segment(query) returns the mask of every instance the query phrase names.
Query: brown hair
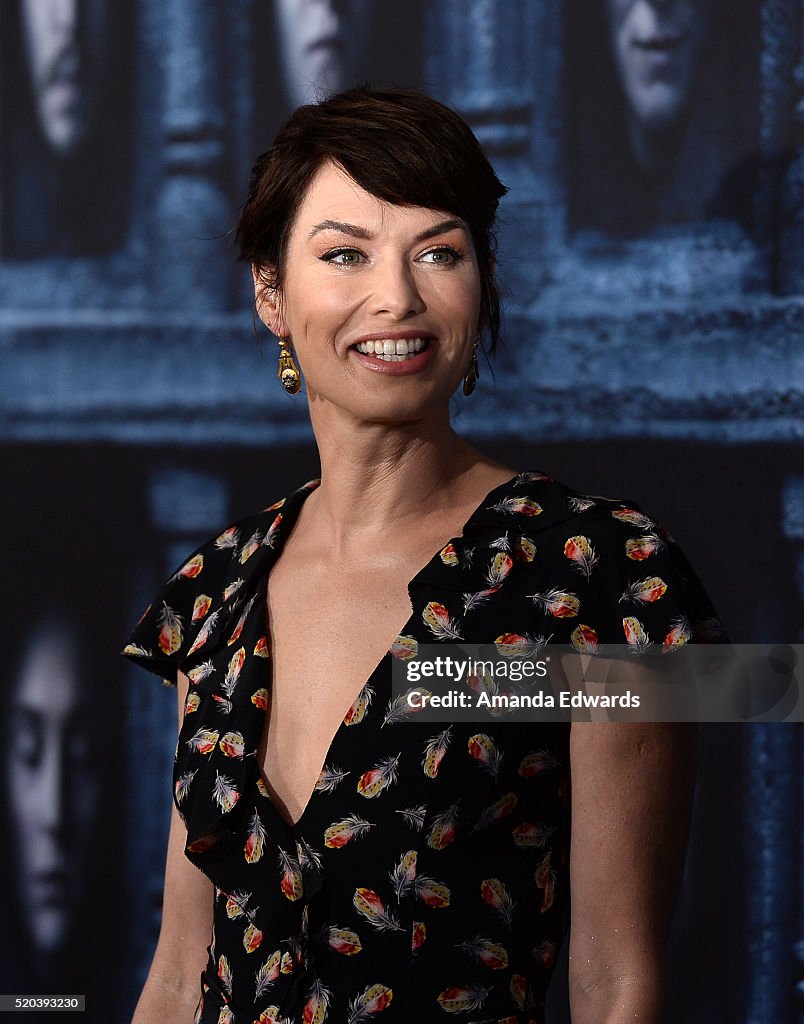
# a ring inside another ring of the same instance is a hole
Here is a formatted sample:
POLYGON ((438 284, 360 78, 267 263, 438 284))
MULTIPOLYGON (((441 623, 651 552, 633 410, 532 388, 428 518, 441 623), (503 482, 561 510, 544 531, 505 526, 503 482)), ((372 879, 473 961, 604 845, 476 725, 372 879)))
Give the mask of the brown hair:
POLYGON ((481 284, 480 330, 488 329, 490 354, 496 348, 500 331, 500 301, 490 260, 496 255, 495 223, 498 203, 506 191, 468 125, 456 112, 428 96, 412 90, 379 90, 361 87, 335 94, 321 102, 297 108, 275 139, 273 147, 259 156, 252 170, 249 192, 234 233, 240 251, 238 259, 260 267, 273 266, 278 272, 272 286, 281 287, 286 249, 295 216, 314 173, 329 159, 340 166, 358 185, 381 200, 400 205, 414 205, 446 212, 467 222, 478 259, 481 284))

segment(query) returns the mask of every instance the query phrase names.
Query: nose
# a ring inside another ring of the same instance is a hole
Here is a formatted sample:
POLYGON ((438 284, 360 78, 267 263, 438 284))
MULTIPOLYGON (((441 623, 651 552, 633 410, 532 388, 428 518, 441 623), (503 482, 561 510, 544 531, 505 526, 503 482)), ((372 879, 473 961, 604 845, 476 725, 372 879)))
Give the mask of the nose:
POLYGON ((327 32, 337 31, 343 13, 342 6, 334 0, 319 0, 318 4, 319 10, 318 17, 320 22, 323 22, 326 26, 327 32))
POLYGON ((396 261, 388 260, 375 269, 374 286, 372 294, 370 312, 374 315, 385 315, 400 321, 425 311, 427 306, 421 295, 414 274, 407 261, 396 261))
POLYGON ((58 735, 48 735, 43 758, 39 768, 38 791, 39 820, 41 828, 60 838, 65 822, 67 774, 65 770, 65 737, 58 735))

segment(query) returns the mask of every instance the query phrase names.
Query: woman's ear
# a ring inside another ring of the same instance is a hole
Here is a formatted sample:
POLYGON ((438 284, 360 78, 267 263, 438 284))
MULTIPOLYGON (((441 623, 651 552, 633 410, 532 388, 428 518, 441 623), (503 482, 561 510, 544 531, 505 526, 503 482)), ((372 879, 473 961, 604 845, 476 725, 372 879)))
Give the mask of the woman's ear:
POLYGON ((275 283, 276 274, 273 268, 260 266, 252 263, 252 275, 254 287, 255 303, 256 310, 261 320, 270 331, 278 337, 285 337, 288 333, 281 309, 281 294, 275 283))

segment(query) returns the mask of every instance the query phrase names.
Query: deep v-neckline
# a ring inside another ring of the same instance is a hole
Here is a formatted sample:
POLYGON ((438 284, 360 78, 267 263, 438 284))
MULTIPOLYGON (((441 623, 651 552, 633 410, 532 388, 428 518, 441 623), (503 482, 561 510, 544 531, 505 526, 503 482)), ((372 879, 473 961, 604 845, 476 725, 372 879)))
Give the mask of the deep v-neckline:
POLYGON ((260 755, 268 723, 268 715, 273 702, 273 645, 268 618, 268 585, 271 572, 277 563, 298 521, 303 504, 321 482, 320 478, 310 480, 298 489, 299 500, 294 504, 291 518, 287 517, 286 506, 279 510, 283 515, 278 533, 274 555, 259 587, 259 602, 261 619, 269 653, 269 658, 266 665, 268 698, 261 718, 255 760, 258 776, 276 814, 294 834, 300 832, 314 802, 317 782, 346 726, 345 717, 361 692, 383 669, 392 656, 390 648, 395 640, 409 631, 417 614, 413 606, 413 591, 420 579, 426 575, 446 547, 463 542, 467 529, 487 506, 496 493, 511 485, 521 474, 516 473, 489 490, 461 527, 460 532, 441 545, 407 583, 409 611, 408 617, 391 640, 380 659, 343 712, 329 741, 313 787, 296 822, 288 820, 271 794, 271 787, 264 771, 260 755))

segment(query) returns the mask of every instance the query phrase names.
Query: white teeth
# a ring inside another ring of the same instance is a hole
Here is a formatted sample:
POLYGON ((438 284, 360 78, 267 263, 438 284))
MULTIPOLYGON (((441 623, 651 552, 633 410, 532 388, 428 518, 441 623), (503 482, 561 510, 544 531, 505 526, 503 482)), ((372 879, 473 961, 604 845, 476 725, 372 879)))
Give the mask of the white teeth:
POLYGON ((395 340, 387 339, 362 342, 356 345, 357 350, 364 354, 371 354, 386 361, 403 361, 413 356, 427 347, 429 339, 415 338, 404 340, 395 340))

